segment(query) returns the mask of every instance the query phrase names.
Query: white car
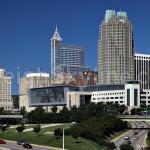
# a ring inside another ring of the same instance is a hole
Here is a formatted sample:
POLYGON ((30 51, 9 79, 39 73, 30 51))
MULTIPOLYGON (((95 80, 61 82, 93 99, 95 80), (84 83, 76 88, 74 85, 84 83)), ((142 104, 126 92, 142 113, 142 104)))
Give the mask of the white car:
POLYGON ((138 137, 134 137, 133 140, 138 140, 138 137))
POLYGON ((145 127, 143 126, 145 125, 140 125, 141 128, 145 127))
POLYGON ((130 138, 127 136, 124 137, 125 140, 129 140, 130 138))

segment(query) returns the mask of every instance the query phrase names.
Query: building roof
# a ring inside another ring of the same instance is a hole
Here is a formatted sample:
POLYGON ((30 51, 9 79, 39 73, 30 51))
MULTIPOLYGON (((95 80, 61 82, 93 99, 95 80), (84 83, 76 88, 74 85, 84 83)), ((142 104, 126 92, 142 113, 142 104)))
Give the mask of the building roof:
POLYGON ((30 73, 26 74, 26 77, 49 77, 49 74, 47 73, 30 73))
POLYGON ((56 40, 61 41, 62 39, 59 34, 57 27, 57 25, 52 39, 58 39, 56 40))

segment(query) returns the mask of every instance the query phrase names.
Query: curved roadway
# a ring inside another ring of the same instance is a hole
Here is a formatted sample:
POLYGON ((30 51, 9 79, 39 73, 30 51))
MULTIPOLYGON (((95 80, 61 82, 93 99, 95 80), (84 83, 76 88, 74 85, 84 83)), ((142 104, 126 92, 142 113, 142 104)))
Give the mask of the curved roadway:
POLYGON ((115 139, 117 140, 113 140, 113 141, 117 147, 116 150, 120 150, 120 148, 119 148, 121 144, 126 142, 128 141, 123 138, 126 136, 128 136, 130 138, 131 144, 134 148, 136 150, 142 150, 145 146, 146 148, 146 136, 148 132, 148 130, 144 129, 141 128, 149 128, 150 126, 150 122, 144 122, 146 121, 142 122, 134 121, 135 122, 131 122, 132 126, 132 128, 139 128, 135 130, 132 129, 127 132, 118 138, 115 139), (138 140, 135 140, 134 137, 138 137, 138 140), (134 132, 137 132, 137 135, 134 135, 134 132))

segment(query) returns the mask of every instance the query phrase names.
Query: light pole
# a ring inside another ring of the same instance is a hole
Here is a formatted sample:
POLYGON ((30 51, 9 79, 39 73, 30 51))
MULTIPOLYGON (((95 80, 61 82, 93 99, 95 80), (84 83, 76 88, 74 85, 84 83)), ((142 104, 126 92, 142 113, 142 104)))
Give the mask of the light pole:
POLYGON ((65 129, 63 127, 63 150, 64 150, 64 131, 65 129))

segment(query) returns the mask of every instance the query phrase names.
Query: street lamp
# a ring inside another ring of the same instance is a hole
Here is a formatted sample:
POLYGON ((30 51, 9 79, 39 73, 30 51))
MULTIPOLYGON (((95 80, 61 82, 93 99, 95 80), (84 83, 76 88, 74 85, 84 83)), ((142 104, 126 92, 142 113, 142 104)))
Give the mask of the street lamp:
POLYGON ((63 127, 63 150, 64 150, 64 131, 65 129, 63 127))
MULTIPOLYGON (((66 128, 63 128, 63 150, 64 150, 64 146, 65 138, 64 140, 65 134, 65 129, 68 129, 70 127, 66 128)), ((73 125, 77 123, 76 122, 72 122, 73 125)))

